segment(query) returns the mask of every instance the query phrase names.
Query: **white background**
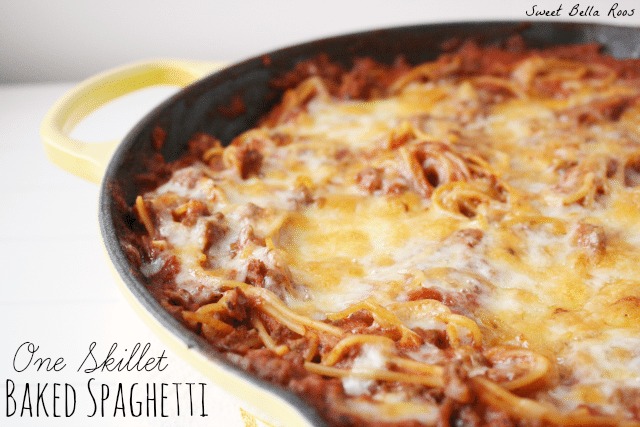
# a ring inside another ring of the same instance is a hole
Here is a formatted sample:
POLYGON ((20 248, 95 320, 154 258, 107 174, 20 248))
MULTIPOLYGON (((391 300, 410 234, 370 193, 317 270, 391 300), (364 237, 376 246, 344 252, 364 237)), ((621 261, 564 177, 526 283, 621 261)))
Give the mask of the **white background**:
MULTIPOLYGON (((97 186, 81 180, 51 165, 45 156, 38 137, 39 124, 48 108, 77 82, 97 72, 124 63, 160 57, 234 61, 272 49, 318 37, 371 28, 403 24, 466 20, 528 19, 525 13, 536 3, 539 9, 556 9, 563 4, 562 20, 640 26, 640 6, 635 2, 619 0, 619 9, 638 7, 632 18, 614 19, 605 16, 614 1, 591 1, 602 17, 568 17, 568 11, 577 3, 539 0, 524 1, 328 0, 316 2, 239 0, 170 2, 146 0, 75 1, 0 0, 0 207, 0 425, 48 426, 53 425, 177 425, 242 426, 237 400, 210 382, 207 389, 208 419, 188 418, 85 418, 92 406, 85 388, 90 375, 75 371, 94 340, 103 356, 114 341, 124 350, 138 342, 151 343, 154 356, 166 351, 169 367, 164 373, 108 373, 97 375, 98 381, 110 383, 207 381, 204 377, 178 358, 143 324, 118 291, 102 249, 97 224, 97 186), (78 414, 68 420, 45 418, 6 418, 5 379, 12 378, 23 389, 26 382, 74 383, 78 392, 78 414), (12 359, 19 344, 29 340, 40 345, 38 357, 63 357, 68 365, 63 372, 46 374, 31 368, 19 374, 12 369, 12 359)), ((128 97, 110 106, 83 123, 74 135, 87 140, 98 140, 122 137, 135 121, 174 89, 162 89, 128 97)))

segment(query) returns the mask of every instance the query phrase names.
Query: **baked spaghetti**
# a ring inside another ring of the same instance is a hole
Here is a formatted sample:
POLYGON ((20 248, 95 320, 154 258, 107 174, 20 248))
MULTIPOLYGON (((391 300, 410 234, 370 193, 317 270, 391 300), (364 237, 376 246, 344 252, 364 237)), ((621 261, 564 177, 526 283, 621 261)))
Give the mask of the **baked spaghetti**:
MULTIPOLYGON (((323 56, 302 64, 273 83, 286 89, 280 103, 254 128, 241 134, 226 148, 212 135, 194 135, 186 157, 171 165, 159 164, 150 178, 162 181, 128 208, 135 219, 122 242, 132 262, 148 280, 149 288, 162 304, 233 363, 259 377, 288 388, 316 407, 331 425, 411 426, 550 425, 595 426, 640 425, 640 61, 615 59, 600 54, 596 45, 565 46, 540 50, 526 49, 516 37, 503 46, 481 47, 470 41, 426 64, 410 65, 400 59, 390 66, 359 58, 348 71, 323 56)), ((160 148, 164 134, 157 128, 154 143, 160 148)))

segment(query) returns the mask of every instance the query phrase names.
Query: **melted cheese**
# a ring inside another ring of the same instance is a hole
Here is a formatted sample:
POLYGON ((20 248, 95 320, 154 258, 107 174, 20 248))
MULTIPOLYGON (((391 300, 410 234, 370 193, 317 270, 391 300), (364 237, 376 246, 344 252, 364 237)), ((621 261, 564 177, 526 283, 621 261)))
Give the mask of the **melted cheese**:
MULTIPOLYGON (((205 254, 210 264, 244 281, 251 259, 288 274, 293 288, 285 291, 286 304, 296 312, 319 320, 367 299, 382 305, 407 300, 409 292, 431 287, 456 302, 456 306, 480 324, 489 344, 509 344, 549 355, 563 379, 540 394, 566 411, 587 403, 606 413, 625 412, 612 396, 622 388, 640 388, 640 275, 637 263, 640 258, 640 191, 621 182, 619 176, 605 176, 594 202, 566 199, 598 170, 588 169, 571 181, 586 157, 595 169, 601 159, 615 158, 622 168, 625 156, 640 149, 638 137, 631 138, 625 128, 638 134, 638 107, 620 119, 596 125, 570 126, 563 110, 588 103, 596 95, 588 88, 564 99, 538 98, 508 98, 462 120, 458 117, 463 104, 476 96, 470 83, 446 81, 412 84, 395 97, 372 102, 360 102, 315 98, 295 120, 267 129, 268 133, 294 135, 292 144, 266 147, 260 176, 243 180, 231 169, 219 172, 216 180, 202 176, 191 189, 179 184, 180 174, 199 174, 204 165, 191 166, 145 197, 150 200, 168 194, 206 201, 210 212, 223 212, 229 232, 205 254), (448 204, 436 205, 433 196, 426 197, 412 185, 410 173, 398 150, 386 147, 388 139, 401 122, 425 116, 417 127, 423 140, 441 142, 452 150, 443 157, 474 155, 484 159, 509 194, 501 199, 487 191, 465 200, 482 200, 468 216, 447 208, 463 193, 442 193, 448 204), (370 167, 380 168, 383 180, 401 176, 405 188, 398 193, 384 193, 384 185, 370 191, 358 185, 358 174, 370 167), (271 245, 249 244, 238 254, 231 254, 229 248, 248 227, 271 245), (313 202, 295 205, 296 182, 309 181, 313 202), (607 243, 599 242, 599 235, 575 237, 582 222, 601 227, 607 243), (478 230, 482 236, 478 242, 467 243, 456 234, 457 230, 478 230), (253 217, 245 214, 248 202, 261 207, 262 213, 253 217), (333 156, 339 148, 352 154, 346 162, 333 156)), ((176 284, 188 289, 204 276, 201 260, 205 218, 188 228, 169 215, 159 215, 159 232, 170 244, 183 267, 176 284)), ((351 369, 384 367, 385 359, 377 348, 365 345, 353 361, 351 369)), ((373 381, 347 376, 341 381, 348 396, 370 395, 373 381)), ((424 317, 406 325, 410 328, 444 330, 444 322, 424 317)), ((415 358, 433 359, 433 347, 414 354, 415 358)), ((152 276, 161 266, 154 260, 142 272, 152 276)), ((351 408, 369 407, 367 401, 352 401, 351 408)), ((638 89, 620 86, 619 90, 638 94, 638 89)), ((373 399, 392 401, 381 393, 373 399)))

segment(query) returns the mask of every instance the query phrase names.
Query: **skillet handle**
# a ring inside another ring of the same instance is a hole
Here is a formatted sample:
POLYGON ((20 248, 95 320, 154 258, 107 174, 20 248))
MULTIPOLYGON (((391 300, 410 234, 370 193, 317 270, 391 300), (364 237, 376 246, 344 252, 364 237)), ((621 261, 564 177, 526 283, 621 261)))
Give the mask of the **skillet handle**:
POLYGON ((223 63, 176 60, 156 60, 131 64, 105 71, 84 81, 61 97, 46 114, 41 124, 40 132, 45 151, 51 162, 65 170, 91 182, 99 183, 113 152, 120 141, 109 141, 94 143, 87 143, 68 136, 78 123, 88 115, 110 101, 144 87, 167 84, 183 87, 214 71, 223 67, 223 63))

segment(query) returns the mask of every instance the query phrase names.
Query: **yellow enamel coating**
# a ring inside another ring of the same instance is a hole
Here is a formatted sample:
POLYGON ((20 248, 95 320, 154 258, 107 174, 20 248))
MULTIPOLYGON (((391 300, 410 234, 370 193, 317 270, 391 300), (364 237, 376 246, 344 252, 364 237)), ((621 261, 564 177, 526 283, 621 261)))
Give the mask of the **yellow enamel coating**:
POLYGON ((155 60, 126 65, 106 71, 84 81, 61 97, 46 114, 41 124, 40 132, 45 151, 52 162, 63 169, 91 182, 99 183, 110 158, 119 141, 108 141, 97 143, 88 143, 69 137, 70 133, 81 120, 105 104, 119 97, 146 87, 158 85, 174 85, 183 87, 222 67, 224 63, 175 60, 155 60))

